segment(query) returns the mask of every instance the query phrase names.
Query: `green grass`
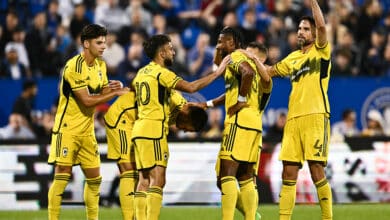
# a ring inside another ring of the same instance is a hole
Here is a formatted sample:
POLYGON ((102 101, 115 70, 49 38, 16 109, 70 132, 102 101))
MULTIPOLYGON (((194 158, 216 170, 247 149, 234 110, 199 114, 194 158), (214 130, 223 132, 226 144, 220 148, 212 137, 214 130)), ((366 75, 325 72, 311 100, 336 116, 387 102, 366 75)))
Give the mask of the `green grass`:
MULTIPOLYGON (((334 220, 386 220, 390 219, 390 204, 348 204, 344 205, 334 205, 334 220)), ((211 206, 186 206, 182 207, 174 206, 175 207, 170 206, 166 207, 163 207, 161 211, 160 220, 216 220, 221 219, 220 208, 211 206)), ((0 211, 0 219, 15 220, 40 220, 47 219, 47 210, 29 211, 17 210, 19 211, 0 211)), ((321 219, 320 214, 320 209, 318 205, 297 205, 294 210, 292 220, 317 220, 321 219)), ((85 219, 85 213, 83 208, 63 208, 61 215, 61 220, 79 220, 85 219)), ((262 215, 262 220, 278 220, 278 205, 261 205, 259 210, 262 215)), ((112 220, 121 219, 121 213, 119 208, 100 208, 100 220, 112 220)), ((236 212, 235 220, 241 220, 245 219, 240 214, 236 212)))

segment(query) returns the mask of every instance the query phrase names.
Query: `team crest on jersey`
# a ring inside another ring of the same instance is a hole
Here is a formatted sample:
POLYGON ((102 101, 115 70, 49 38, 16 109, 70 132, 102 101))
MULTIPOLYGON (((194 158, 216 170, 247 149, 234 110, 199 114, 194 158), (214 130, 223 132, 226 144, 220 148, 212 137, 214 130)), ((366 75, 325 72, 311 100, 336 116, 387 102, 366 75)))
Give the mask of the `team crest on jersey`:
POLYGON ((98 71, 99 79, 102 80, 102 73, 100 69, 98 71))
POLYGON ((64 158, 66 158, 68 154, 68 148, 66 147, 64 147, 62 151, 62 154, 64 158))
POLYGON ((167 161, 168 161, 168 157, 169 157, 167 152, 165 152, 164 155, 164 160, 167 161))
MULTIPOLYGON (((363 128, 367 127, 367 117, 370 111, 375 111, 381 115, 383 120, 381 122, 383 127, 386 122, 385 120, 387 119, 386 114, 390 114, 390 87, 383 87, 376 90, 369 95, 364 102, 361 112, 360 117, 363 128)), ((388 120, 387 123, 389 123, 388 120)))

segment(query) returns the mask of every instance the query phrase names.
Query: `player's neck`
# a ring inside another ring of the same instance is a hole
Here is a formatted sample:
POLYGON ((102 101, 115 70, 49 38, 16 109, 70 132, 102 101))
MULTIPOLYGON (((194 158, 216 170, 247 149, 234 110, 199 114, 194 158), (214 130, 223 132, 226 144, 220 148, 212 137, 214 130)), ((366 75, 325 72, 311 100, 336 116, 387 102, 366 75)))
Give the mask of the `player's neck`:
POLYGON ((94 56, 90 53, 89 52, 88 50, 84 50, 86 51, 82 52, 82 54, 84 57, 86 64, 91 67, 92 66, 94 66, 96 57, 94 56))
POLYGON ((305 46, 302 46, 301 48, 301 52, 304 53, 304 54, 308 52, 313 45, 313 43, 310 44, 305 46))
POLYGON ((154 62, 162 67, 165 67, 164 60, 163 59, 159 59, 157 58, 152 61, 154 62))

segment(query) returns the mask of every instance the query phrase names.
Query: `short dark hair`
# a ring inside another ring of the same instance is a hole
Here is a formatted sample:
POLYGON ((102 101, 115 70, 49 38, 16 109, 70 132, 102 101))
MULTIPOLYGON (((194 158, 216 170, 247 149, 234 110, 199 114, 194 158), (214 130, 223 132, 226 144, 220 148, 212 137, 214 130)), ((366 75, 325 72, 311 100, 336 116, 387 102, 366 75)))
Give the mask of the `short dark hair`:
POLYGON ((35 81, 31 80, 27 80, 23 82, 23 86, 22 87, 23 91, 25 91, 31 88, 33 88, 37 86, 37 83, 35 81))
POLYGON ((153 36, 147 40, 143 42, 143 47, 144 51, 149 58, 153 60, 155 57, 159 48, 168 43, 172 41, 168 35, 160 34, 153 36))
POLYGON ((299 21, 299 23, 304 20, 310 21, 309 22, 312 28, 315 28, 316 26, 314 18, 310 16, 302 16, 299 21))
POLYGON ((265 45, 261 43, 256 41, 254 41, 250 42, 247 46, 247 47, 252 48, 256 48, 263 53, 267 55, 268 53, 268 49, 265 45))
POLYGON ((203 129, 207 123, 208 119, 208 115, 204 109, 197 106, 189 106, 189 118, 192 125, 195 131, 197 131, 197 132, 203 129))
POLYGON ((106 36, 107 34, 107 29, 104 27, 97 24, 91 24, 87 25, 82 29, 80 37, 82 43, 86 40, 94 39, 99 37, 102 36, 106 36))
POLYGON ((241 33, 241 32, 234 28, 230 27, 225 27, 220 33, 220 34, 227 35, 232 37, 235 44, 236 48, 243 48, 243 37, 241 33))

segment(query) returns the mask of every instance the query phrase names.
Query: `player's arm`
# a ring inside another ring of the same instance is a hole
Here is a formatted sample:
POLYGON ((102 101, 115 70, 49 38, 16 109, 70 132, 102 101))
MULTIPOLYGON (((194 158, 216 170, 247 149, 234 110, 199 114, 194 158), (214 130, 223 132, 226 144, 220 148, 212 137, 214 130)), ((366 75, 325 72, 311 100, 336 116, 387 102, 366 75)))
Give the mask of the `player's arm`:
POLYGON ((259 58, 252 53, 248 51, 241 49, 240 48, 240 52, 241 52, 246 56, 254 61, 256 66, 257 71, 260 77, 260 83, 261 83, 263 88, 269 88, 269 87, 271 84, 271 78, 268 74, 266 68, 266 67, 259 59, 259 58))
POLYGON ((108 92, 107 88, 105 93, 103 93, 95 95, 91 95, 86 87, 80 89, 71 91, 76 95, 77 99, 77 100, 87 107, 91 107, 95 106, 99 104, 105 103, 117 96, 119 96, 129 92, 129 88, 127 87, 122 88, 113 90, 108 88, 109 90, 108 92))
POLYGON ((232 116, 243 108, 247 106, 246 99, 246 97, 251 87, 251 85, 255 72, 252 68, 248 62, 243 62, 239 65, 238 70, 241 75, 241 84, 239 90, 239 95, 236 104, 230 107, 229 106, 228 113, 231 117, 232 116))
POLYGON ((326 30, 324 17, 322 12, 317 1, 318 0, 311 0, 311 7, 316 26, 317 32, 316 37, 319 48, 320 47, 326 46, 327 40, 326 30))
POLYGON ((224 104, 225 100, 225 93, 223 93, 223 94, 216 98, 208 100, 209 101, 203 102, 198 103, 198 106, 204 109, 215 107, 220 105, 224 104))
POLYGON ((185 92, 192 93, 198 91, 208 85, 218 77, 223 74, 227 65, 230 61, 230 57, 226 57, 221 63, 217 70, 206 76, 192 82, 189 82, 185 80, 181 80, 177 82, 174 89, 185 92))

